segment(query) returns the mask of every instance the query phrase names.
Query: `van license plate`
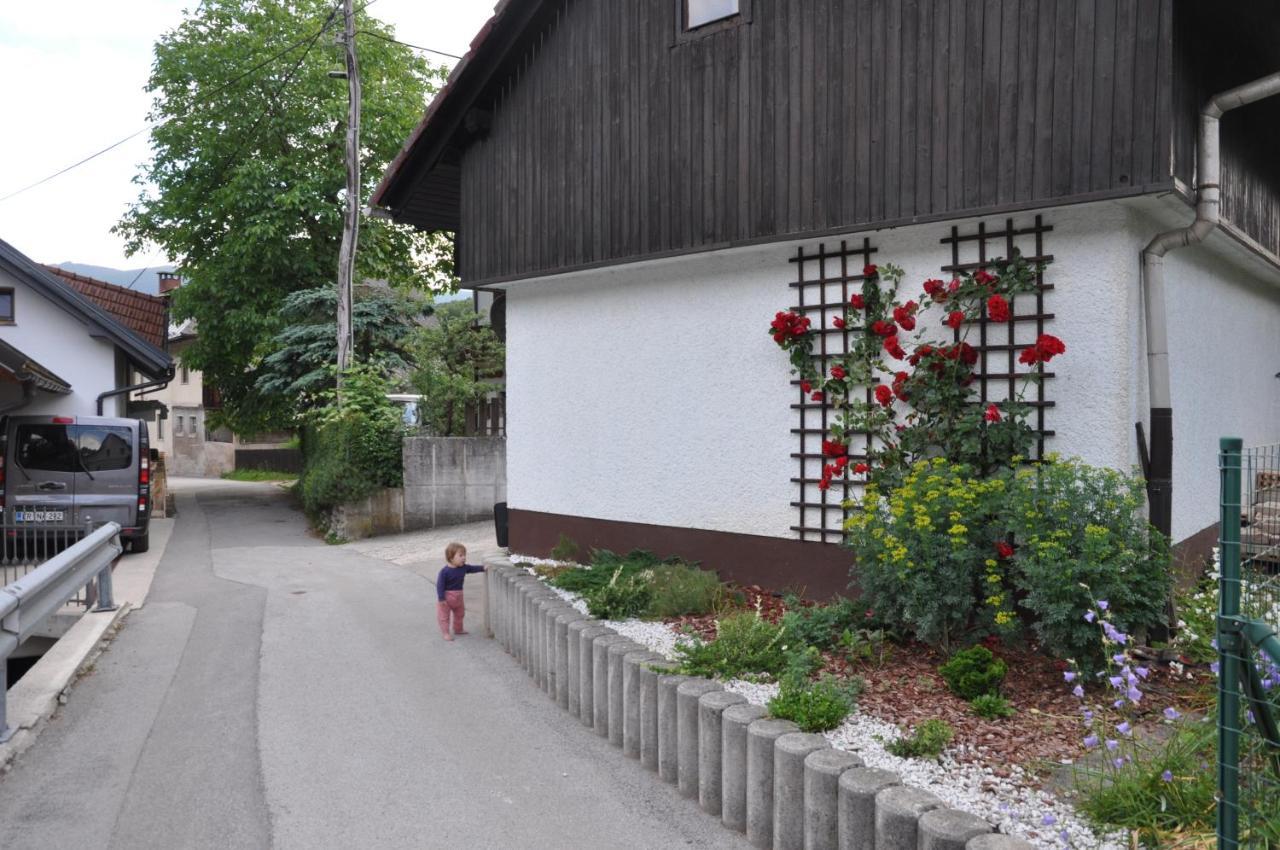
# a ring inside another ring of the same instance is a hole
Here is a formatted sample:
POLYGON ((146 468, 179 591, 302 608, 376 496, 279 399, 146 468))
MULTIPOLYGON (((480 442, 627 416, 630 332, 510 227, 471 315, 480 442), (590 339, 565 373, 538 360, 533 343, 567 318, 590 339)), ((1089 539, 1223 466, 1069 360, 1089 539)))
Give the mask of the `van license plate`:
POLYGON ((16 522, 38 523, 45 522, 60 522, 65 520, 65 512, 61 511, 15 511, 15 518, 16 522))

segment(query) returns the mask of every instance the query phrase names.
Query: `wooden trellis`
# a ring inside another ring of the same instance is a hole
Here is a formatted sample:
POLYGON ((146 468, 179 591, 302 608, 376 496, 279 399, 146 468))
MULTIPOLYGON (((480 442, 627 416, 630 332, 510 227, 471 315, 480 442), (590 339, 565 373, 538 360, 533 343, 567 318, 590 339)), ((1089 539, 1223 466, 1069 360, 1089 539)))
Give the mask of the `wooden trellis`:
MULTIPOLYGON (((979 351, 979 360, 975 368, 978 390, 977 403, 1001 402, 1014 396, 1027 371, 1018 372, 1017 359, 1020 351, 1036 341, 1055 315, 1045 310, 1045 294, 1054 287, 1044 282, 1042 274, 1038 274, 1036 291, 1009 299, 1010 319, 1007 323, 994 323, 987 317, 984 303, 981 317, 965 323, 978 329, 978 342, 969 341, 979 351)), ((991 262, 1008 258, 1018 249, 1031 265, 1052 263, 1054 257, 1044 251, 1044 234, 1053 230, 1036 214, 1033 225, 1019 228, 1010 217, 996 230, 988 230, 986 222, 980 222, 974 232, 962 234, 955 225, 941 242, 951 248, 951 262, 940 269, 949 276, 988 267, 991 262)), ((1046 383, 1055 376, 1038 363, 1043 379, 1031 385, 1025 403, 1033 409, 1032 419, 1038 438, 1035 447, 1035 459, 1043 457, 1046 438, 1055 433, 1046 427, 1046 411, 1055 405, 1046 395, 1046 383)), ((963 331, 956 329, 954 339, 958 341, 963 331)))
MULTIPOLYGON (((815 337, 813 356, 818 373, 827 375, 831 364, 849 351, 850 342, 864 327, 851 323, 841 330, 830 325, 833 318, 844 315, 851 295, 861 290, 864 269, 877 251, 868 237, 857 240, 842 240, 837 247, 822 242, 814 252, 801 247, 789 261, 796 268, 795 277, 789 284, 796 294, 792 310, 809 318, 815 337)), ((846 479, 834 479, 829 490, 818 489, 825 458, 821 449, 834 413, 827 401, 815 402, 800 387, 800 378, 792 380, 799 399, 791 406, 797 423, 790 432, 797 437, 798 451, 791 453, 799 471, 791 480, 798 496, 790 503, 797 512, 797 523, 790 528, 803 540, 836 544, 843 539, 844 503, 859 485, 846 479)), ((968 341, 978 350, 976 403, 1002 402, 1016 394, 1021 376, 1017 362, 1018 353, 1037 339, 1055 315, 1045 310, 1045 294, 1054 288, 1037 275, 1037 291, 1009 299, 1011 320, 1002 328, 984 315, 968 323, 977 327, 977 339, 968 341)), ((1049 264, 1054 258, 1044 250, 1044 235, 1052 230, 1037 214, 1032 225, 1018 228, 1010 217, 994 230, 980 222, 974 231, 963 233, 955 225, 941 242, 951 247, 951 261, 940 268, 947 276, 978 270, 1019 250, 1028 262, 1049 264)), ((1055 375, 1044 371, 1043 380, 1031 385, 1026 402, 1033 410, 1033 424, 1038 436, 1034 450, 1036 458, 1044 455, 1045 439, 1055 433, 1046 426, 1046 411, 1055 404, 1046 397, 1046 382, 1055 375)), ((872 435, 866 433, 860 452, 850 445, 850 463, 865 460, 874 447, 872 435)), ((865 387, 867 403, 872 401, 873 386, 865 387)))

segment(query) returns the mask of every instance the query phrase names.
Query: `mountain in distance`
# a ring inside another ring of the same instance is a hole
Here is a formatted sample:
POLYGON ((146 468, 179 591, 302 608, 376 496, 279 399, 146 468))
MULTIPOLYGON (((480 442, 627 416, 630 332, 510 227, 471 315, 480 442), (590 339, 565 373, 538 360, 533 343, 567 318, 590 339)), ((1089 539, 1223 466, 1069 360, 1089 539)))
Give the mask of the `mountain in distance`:
POLYGON ((162 266, 121 270, 112 268, 72 262, 57 263, 58 267, 71 272, 121 286, 130 287, 136 291, 154 295, 158 293, 158 273, 173 271, 173 266, 162 266))

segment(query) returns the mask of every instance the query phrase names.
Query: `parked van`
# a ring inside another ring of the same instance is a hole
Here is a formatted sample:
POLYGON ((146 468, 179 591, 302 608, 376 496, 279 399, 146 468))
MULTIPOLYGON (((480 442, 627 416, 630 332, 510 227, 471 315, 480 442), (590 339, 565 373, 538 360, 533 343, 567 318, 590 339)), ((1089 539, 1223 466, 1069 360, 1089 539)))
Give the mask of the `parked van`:
POLYGON ((114 520, 122 528, 121 537, 133 552, 145 552, 149 547, 149 521, 151 509, 149 433, 145 422, 133 419, 80 416, 11 416, 0 418, 0 505, 3 509, 3 525, 9 529, 52 527, 80 529, 114 520))

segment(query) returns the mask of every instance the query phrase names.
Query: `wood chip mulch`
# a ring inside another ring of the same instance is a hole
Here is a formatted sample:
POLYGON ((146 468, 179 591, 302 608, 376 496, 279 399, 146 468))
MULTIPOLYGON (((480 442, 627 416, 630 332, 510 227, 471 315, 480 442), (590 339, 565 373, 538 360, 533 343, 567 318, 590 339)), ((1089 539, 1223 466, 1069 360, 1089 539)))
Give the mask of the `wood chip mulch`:
MULTIPOLYGON (((1040 652, 1035 645, 1011 646, 989 639, 985 644, 1009 666, 1002 693, 1017 711, 1012 717, 994 721, 977 718, 967 702, 951 694, 937 670, 947 659, 940 651, 921 643, 889 644, 885 659, 853 662, 839 653, 824 653, 824 671, 843 676, 859 675, 867 685, 859 701, 859 711, 909 730, 924 719, 941 718, 955 728, 959 760, 984 763, 998 775, 1007 776, 1012 765, 1034 770, 1078 759, 1084 751, 1081 706, 1062 677, 1067 665, 1040 652)), ((1144 683, 1143 718, 1155 723, 1169 705, 1186 714, 1202 711, 1213 677, 1204 666, 1187 664, 1181 677, 1167 664, 1151 663, 1151 677, 1144 683)), ((787 609, 779 595, 757 586, 733 586, 747 600, 743 610, 759 610, 766 620, 777 623, 787 609)), ((716 634, 716 615, 677 617, 666 622, 712 641, 716 634)), ((1109 701, 1111 696, 1091 687, 1088 694, 1090 703, 1109 701)))

